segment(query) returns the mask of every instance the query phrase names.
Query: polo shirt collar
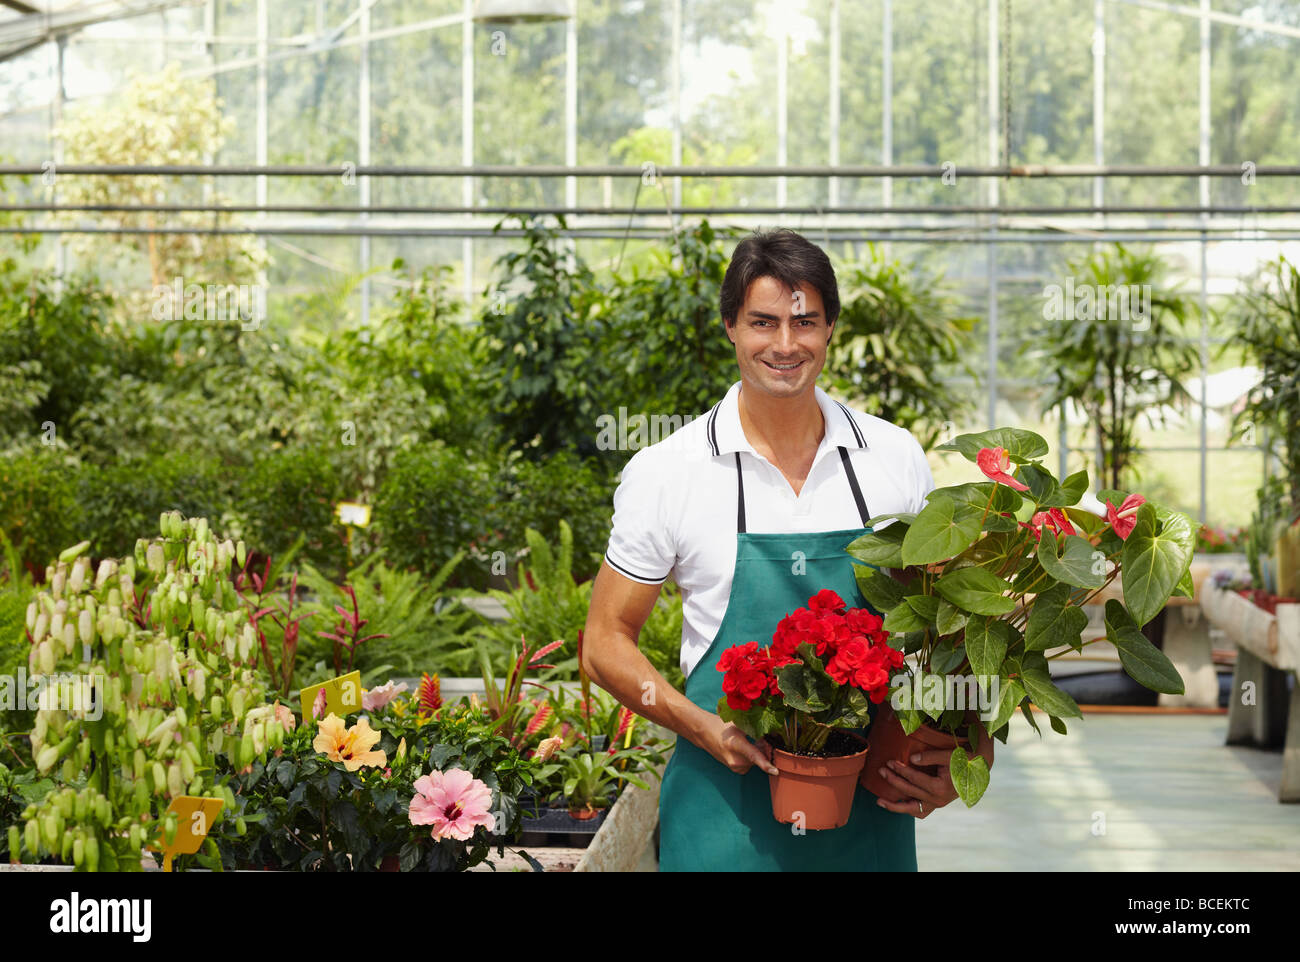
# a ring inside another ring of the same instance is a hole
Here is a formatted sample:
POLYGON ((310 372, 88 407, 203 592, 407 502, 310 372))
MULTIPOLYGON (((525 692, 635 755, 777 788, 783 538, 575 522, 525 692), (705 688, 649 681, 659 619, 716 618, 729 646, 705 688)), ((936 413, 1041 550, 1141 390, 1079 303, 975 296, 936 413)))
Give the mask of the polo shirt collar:
MULTIPOLYGON (((711 453, 716 456, 742 451, 758 454, 745 436, 740 422, 738 400, 742 381, 737 381, 706 416, 706 437, 711 453)), ((815 397, 824 418, 826 433, 821 445, 825 446, 867 449, 867 445, 860 429, 847 407, 831 398, 819 386, 814 386, 815 397)))

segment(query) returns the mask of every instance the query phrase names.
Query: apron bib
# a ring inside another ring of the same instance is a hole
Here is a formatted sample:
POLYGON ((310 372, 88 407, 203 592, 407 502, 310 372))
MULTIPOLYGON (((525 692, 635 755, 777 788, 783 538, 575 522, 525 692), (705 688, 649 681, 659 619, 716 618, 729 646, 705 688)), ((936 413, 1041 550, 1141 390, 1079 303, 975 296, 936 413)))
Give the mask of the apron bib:
MULTIPOLYGON (((799 833, 773 818, 768 775, 756 765, 740 776, 680 735, 663 777, 660 799, 660 870, 666 871, 916 871, 915 818, 881 809, 872 793, 857 785, 850 821, 842 828, 799 833)), ((715 668, 724 649, 754 640, 767 646, 780 618, 801 607, 818 591, 829 587, 852 607, 870 607, 857 588, 852 561, 844 549, 863 532, 863 528, 797 533, 750 533, 745 530, 743 484, 737 452, 738 526, 736 560, 727 608, 713 643, 687 679, 685 693, 694 705, 716 714, 724 675, 715 668)), ((838 449, 864 525, 869 516, 845 448, 838 449)), ((879 706, 870 706, 873 719, 879 706)))

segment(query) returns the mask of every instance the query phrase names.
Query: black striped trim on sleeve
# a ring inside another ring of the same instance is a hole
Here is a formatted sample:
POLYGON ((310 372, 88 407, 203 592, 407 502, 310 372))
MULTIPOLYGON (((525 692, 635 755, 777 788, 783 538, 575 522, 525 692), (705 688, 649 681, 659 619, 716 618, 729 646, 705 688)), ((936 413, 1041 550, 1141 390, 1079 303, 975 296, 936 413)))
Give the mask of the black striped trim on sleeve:
POLYGON ((858 444, 858 448, 867 448, 864 437, 851 412, 840 401, 834 401, 843 412, 845 416, 848 420, 858 444))
POLYGON ((631 579, 642 583, 651 584, 656 584, 661 583, 666 580, 668 574, 654 578, 637 574, 614 562, 607 553, 604 560, 614 569, 625 576, 631 579))

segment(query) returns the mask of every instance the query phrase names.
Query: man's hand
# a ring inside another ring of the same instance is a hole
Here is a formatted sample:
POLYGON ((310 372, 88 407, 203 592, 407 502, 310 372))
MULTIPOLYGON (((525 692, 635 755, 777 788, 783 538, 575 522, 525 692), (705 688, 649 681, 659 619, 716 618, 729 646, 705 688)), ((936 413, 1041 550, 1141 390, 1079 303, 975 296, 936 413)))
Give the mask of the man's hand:
POLYGON ((766 773, 774 775, 778 773, 771 761, 771 747, 765 740, 755 744, 733 723, 725 722, 715 714, 713 718, 717 725, 710 725, 703 734, 700 745, 722 764, 737 774, 745 774, 753 765, 757 765, 766 773))
MULTIPOLYGON (((953 749, 940 748, 914 753, 911 758, 912 765, 927 766, 938 765, 937 775, 931 776, 911 766, 890 760, 881 772, 886 781, 906 797, 900 803, 877 799, 880 805, 890 811, 923 819, 936 809, 947 805, 959 797, 951 779, 950 762, 953 749)), ((994 756, 993 739, 980 731, 980 754, 986 761, 991 772, 994 756)))

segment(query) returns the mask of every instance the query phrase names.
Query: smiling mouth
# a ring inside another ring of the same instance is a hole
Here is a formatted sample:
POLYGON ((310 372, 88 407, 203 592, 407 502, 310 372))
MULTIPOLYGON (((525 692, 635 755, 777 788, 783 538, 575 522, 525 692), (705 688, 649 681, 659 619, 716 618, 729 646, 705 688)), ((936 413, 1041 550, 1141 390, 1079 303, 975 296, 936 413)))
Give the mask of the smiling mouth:
POLYGON ((805 361, 800 361, 777 365, 771 362, 762 361, 769 369, 783 373, 795 370, 802 365, 805 361))

